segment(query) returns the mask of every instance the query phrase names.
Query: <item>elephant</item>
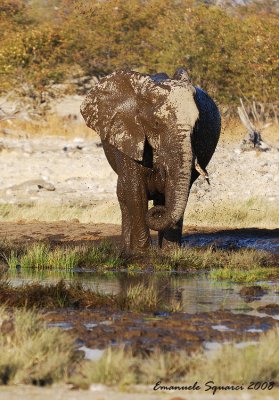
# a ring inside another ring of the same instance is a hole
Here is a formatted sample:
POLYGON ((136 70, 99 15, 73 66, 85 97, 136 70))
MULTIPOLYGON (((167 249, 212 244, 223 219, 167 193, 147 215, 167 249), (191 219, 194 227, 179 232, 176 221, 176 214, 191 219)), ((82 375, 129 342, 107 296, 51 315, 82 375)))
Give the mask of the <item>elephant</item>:
POLYGON ((165 72, 152 75, 128 70, 118 70, 104 77, 90 90, 81 106, 81 113, 88 127, 93 129, 100 136, 105 154, 111 166, 118 176, 117 185, 117 194, 122 216, 122 237, 124 249, 132 254, 144 253, 151 244, 150 229, 158 232, 158 247, 171 247, 175 245, 181 246, 183 218, 191 186, 200 174, 207 178, 206 168, 217 146, 221 128, 221 117, 217 106, 205 91, 193 85, 185 69, 179 67, 171 79, 165 72), (153 207, 149 208, 147 203, 153 199, 153 207))

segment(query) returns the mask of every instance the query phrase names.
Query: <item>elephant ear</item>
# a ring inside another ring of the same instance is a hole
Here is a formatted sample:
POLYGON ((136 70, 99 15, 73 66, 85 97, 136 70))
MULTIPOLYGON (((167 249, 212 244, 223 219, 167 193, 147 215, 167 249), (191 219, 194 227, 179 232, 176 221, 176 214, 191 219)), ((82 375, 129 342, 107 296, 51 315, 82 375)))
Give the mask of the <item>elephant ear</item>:
POLYGON ((81 106, 81 113, 88 127, 92 128, 100 135, 101 139, 107 141, 123 153, 136 160, 142 160, 145 140, 145 135, 142 126, 138 123, 137 117, 139 110, 138 99, 134 89, 136 85, 137 74, 127 71, 117 71, 100 80, 98 84, 89 92, 81 106))

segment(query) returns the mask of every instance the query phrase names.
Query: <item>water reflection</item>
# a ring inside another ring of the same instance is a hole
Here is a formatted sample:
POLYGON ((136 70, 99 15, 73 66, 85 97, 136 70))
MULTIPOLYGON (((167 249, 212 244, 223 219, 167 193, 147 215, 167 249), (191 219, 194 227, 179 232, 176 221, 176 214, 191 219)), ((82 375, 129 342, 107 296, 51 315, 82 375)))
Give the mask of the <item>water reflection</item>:
POLYGON ((115 273, 111 272, 103 273, 97 273, 90 271, 63 271, 52 270, 38 271, 23 269, 20 271, 10 269, 6 272, 6 276, 12 285, 17 286, 27 283, 38 282, 43 284, 52 283, 56 283, 62 279, 67 283, 80 283, 86 289, 107 294, 126 294, 129 289, 135 287, 140 284, 147 288, 151 286, 157 296, 163 298, 165 304, 175 302, 179 303, 181 311, 189 313, 206 312, 214 311, 222 309, 227 310, 231 310, 236 313, 251 312, 260 306, 272 303, 279 304, 279 297, 278 288, 275 282, 265 282, 265 286, 269 286, 270 289, 265 291, 263 295, 252 300, 247 308, 246 299, 240 296, 241 285, 226 281, 221 282, 208 279, 206 275, 197 275, 170 273, 136 273, 130 274, 126 272, 115 273))

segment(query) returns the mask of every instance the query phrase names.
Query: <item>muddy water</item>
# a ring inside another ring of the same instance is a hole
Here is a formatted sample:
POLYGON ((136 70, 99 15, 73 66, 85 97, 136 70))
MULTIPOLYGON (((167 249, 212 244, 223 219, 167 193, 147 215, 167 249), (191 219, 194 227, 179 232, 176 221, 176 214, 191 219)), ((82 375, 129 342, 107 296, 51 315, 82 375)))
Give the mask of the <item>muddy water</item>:
POLYGON ((200 349, 211 351, 219 348, 221 344, 234 342, 241 347, 255 344, 262 333, 274 327, 279 326, 279 287, 277 282, 260 282, 253 289, 229 282, 218 282, 208 279, 207 275, 164 273, 151 274, 145 273, 98 273, 79 271, 37 271, 22 269, 21 271, 10 270, 6 276, 15 287, 29 282, 54 283, 63 278, 66 283, 78 282, 82 284, 84 288, 99 292, 110 294, 126 293, 129 288, 142 283, 147 287, 151 284, 159 298, 163 299, 157 310, 150 312, 138 312, 103 309, 60 309, 47 312, 44 317, 49 327, 58 327, 65 330, 69 330, 76 339, 77 346, 83 352, 85 357, 91 359, 98 359, 102 354, 102 350, 109 346, 124 345, 130 347, 134 354, 141 353, 148 353, 158 347, 163 350, 170 351, 182 349, 190 352, 200 349), (166 306, 171 308, 174 312, 166 312, 166 306))
MULTIPOLYGON (((119 273, 110 272, 101 274, 92 272, 76 271, 69 272, 65 271, 37 271, 25 269, 18 271, 10 269, 7 274, 8 279, 15 286, 33 282, 48 283, 54 283, 62 279, 69 283, 78 282, 82 284, 84 288, 107 294, 114 294, 125 293, 127 289, 141 283, 147 285, 152 283, 160 296, 163 296, 165 305, 176 303, 179 304, 179 310, 186 313, 210 312, 220 310, 229 310, 235 313, 243 313, 254 314, 257 308, 261 306, 265 306, 272 303, 279 305, 279 283, 274 281, 263 282, 263 290, 253 296, 249 296, 241 291, 242 285, 226 281, 223 282, 211 280, 205 275, 190 274, 162 273, 135 273, 131 274, 123 272, 119 273)), ((261 285, 261 281, 256 284, 261 285)))
POLYGON ((183 246, 200 247, 209 246, 213 246, 224 249, 231 248, 247 248, 268 251, 275 254, 279 254, 279 229, 270 230, 266 229, 246 228, 248 229, 220 230, 216 232, 192 233, 189 234, 183 238, 183 246))

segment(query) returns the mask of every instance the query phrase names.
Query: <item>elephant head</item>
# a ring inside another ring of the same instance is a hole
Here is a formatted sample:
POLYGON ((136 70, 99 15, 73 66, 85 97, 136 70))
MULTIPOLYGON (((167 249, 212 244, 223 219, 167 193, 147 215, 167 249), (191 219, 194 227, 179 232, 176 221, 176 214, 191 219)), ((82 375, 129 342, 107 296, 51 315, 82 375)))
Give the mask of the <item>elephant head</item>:
POLYGON ((163 230, 176 224, 183 214, 187 203, 190 187, 191 174, 193 165, 193 155, 191 137, 195 124, 199 116, 199 112, 194 99, 196 89, 180 70, 176 75, 176 79, 170 79, 164 74, 152 76, 130 71, 117 71, 101 79, 97 85, 93 87, 82 104, 81 111, 87 125, 98 133, 103 141, 107 141, 129 157, 137 161, 143 160, 145 142, 147 141, 153 150, 153 167, 164 171, 165 179, 165 206, 156 206, 149 210, 146 217, 147 226, 155 230, 163 230))

